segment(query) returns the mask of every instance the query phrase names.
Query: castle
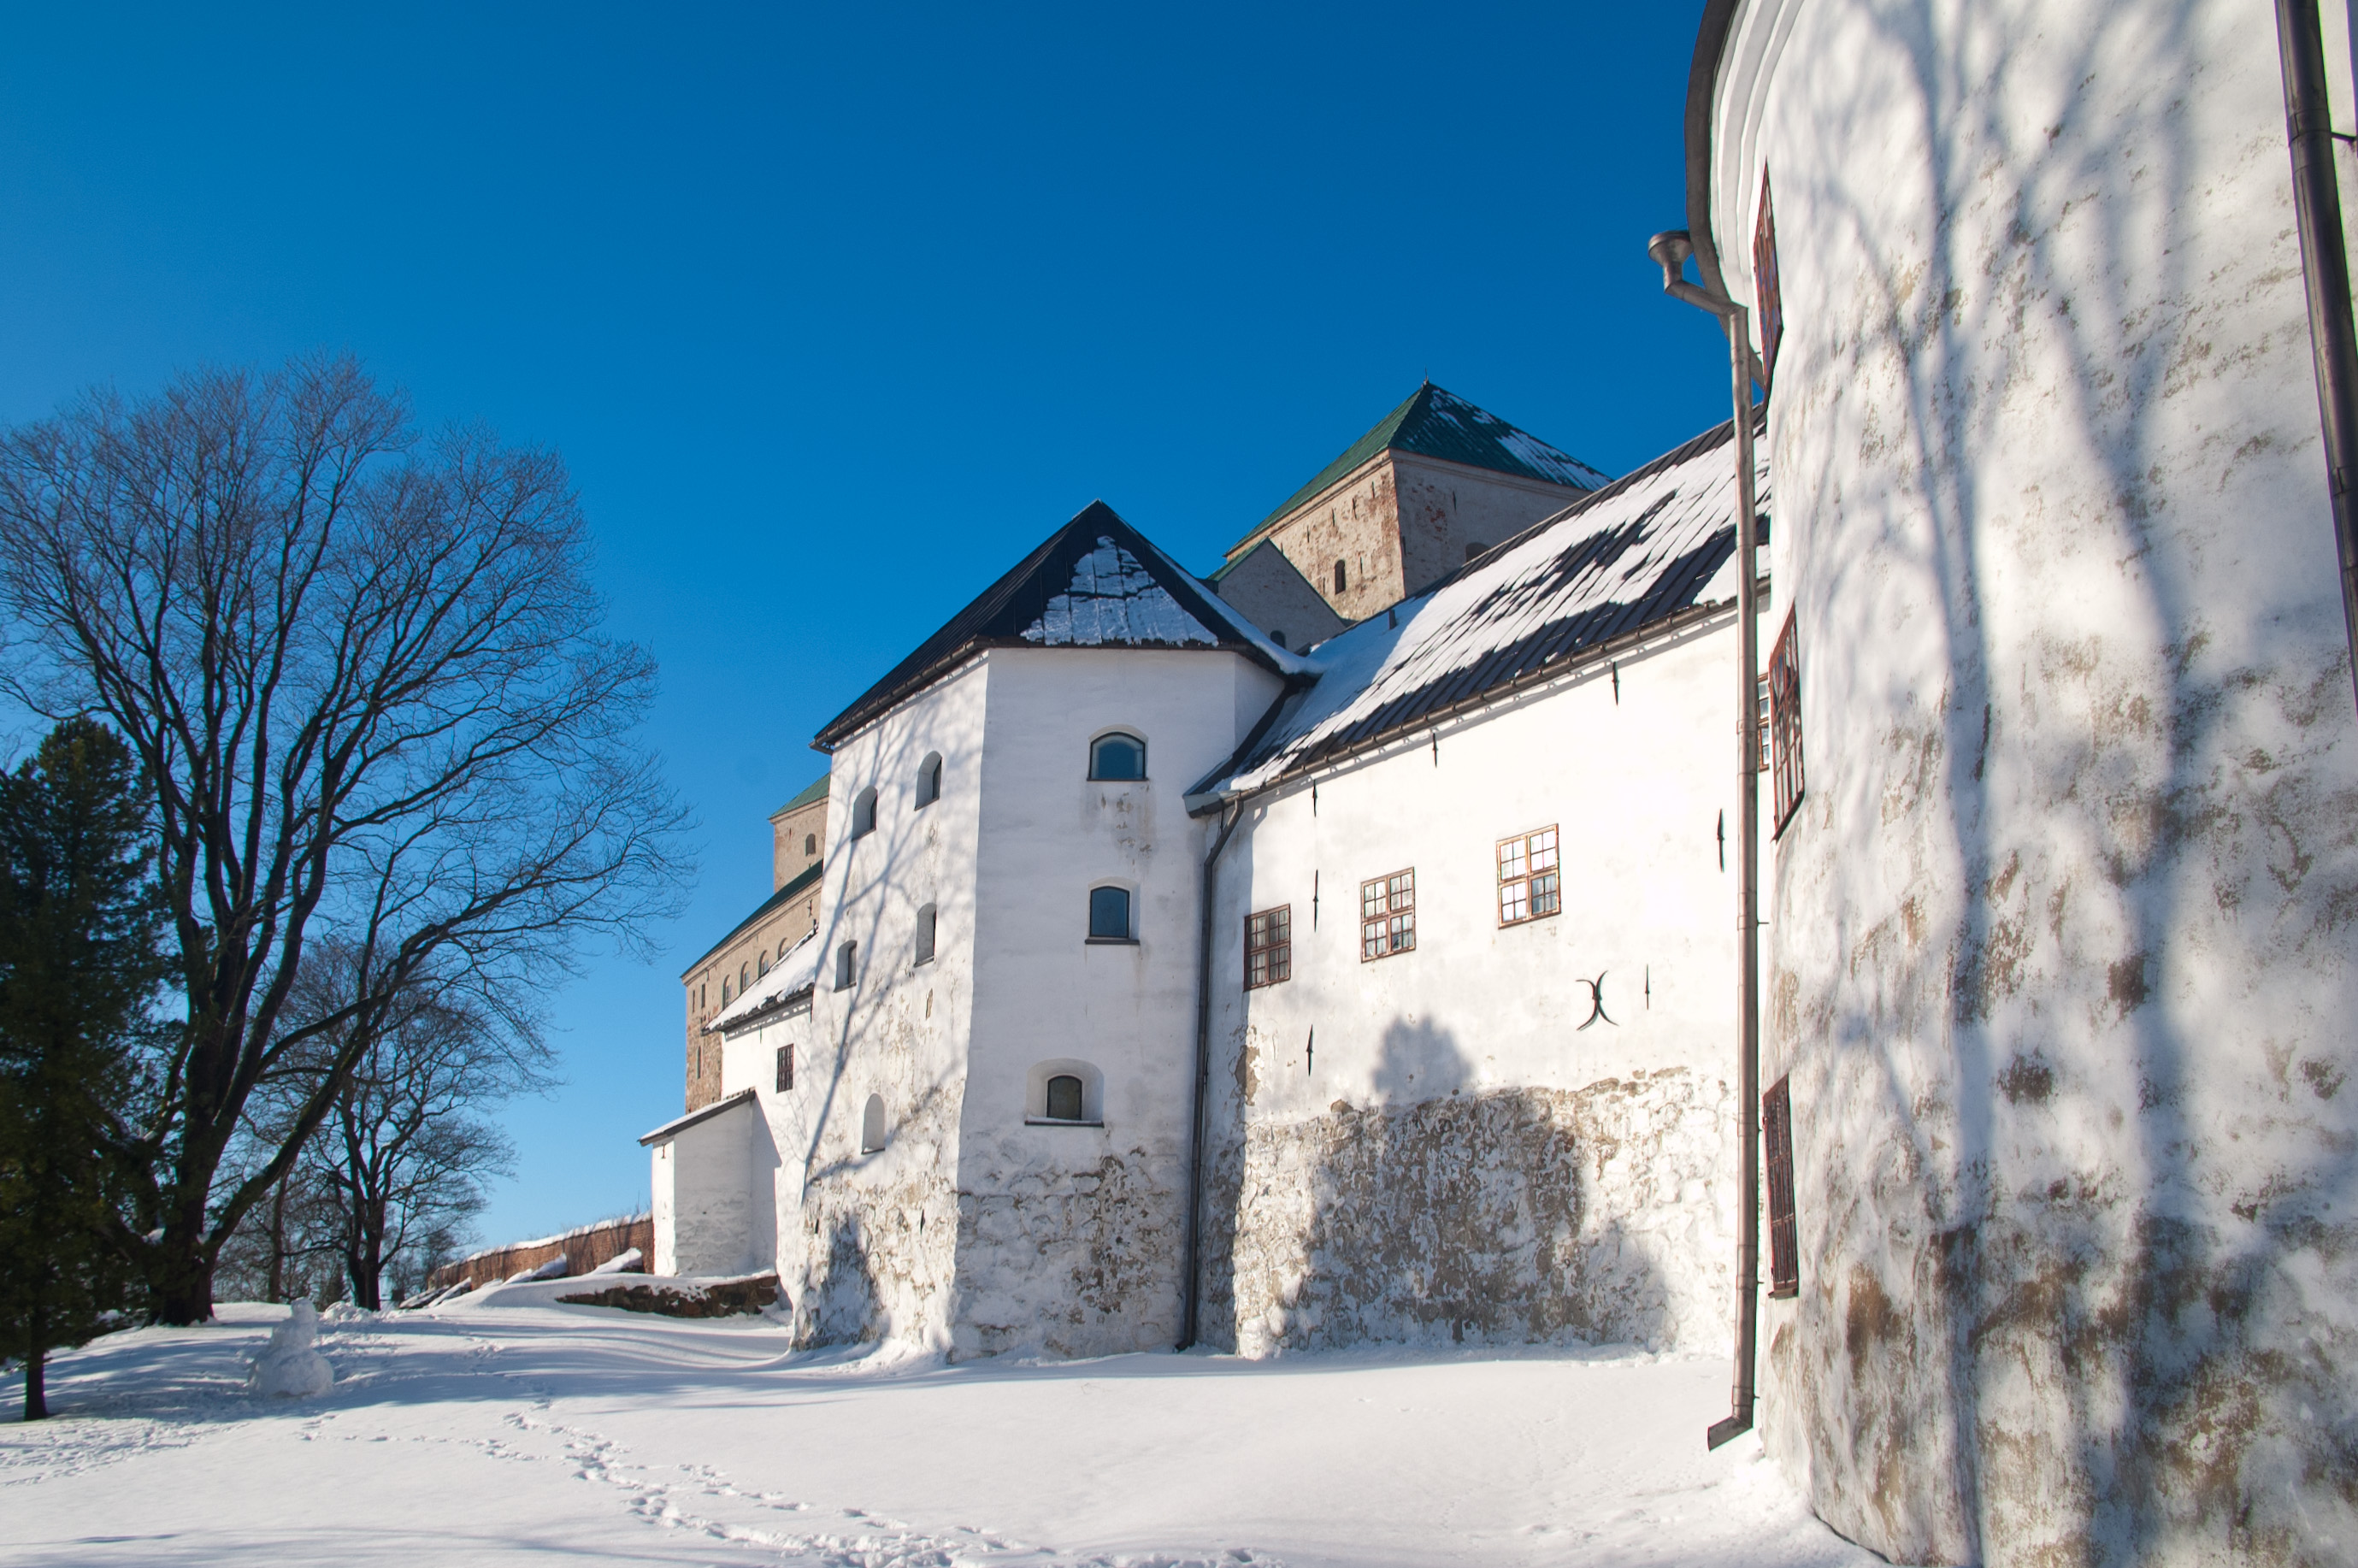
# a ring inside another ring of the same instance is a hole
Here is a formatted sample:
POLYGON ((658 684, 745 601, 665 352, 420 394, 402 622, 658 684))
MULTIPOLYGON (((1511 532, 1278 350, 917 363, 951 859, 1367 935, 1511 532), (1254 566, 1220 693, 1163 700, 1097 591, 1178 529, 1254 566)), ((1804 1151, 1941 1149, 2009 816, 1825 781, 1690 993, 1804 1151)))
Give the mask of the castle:
MULTIPOLYGON (((1072 518, 818 735, 831 760, 810 921, 691 973, 692 1048, 719 1054, 686 1117, 651 1134, 665 1266, 779 1269, 806 1342, 892 1336, 958 1355, 1604 1338, 1719 1351, 1758 1313, 1758 1423, 1769 1452, 1829 1524, 1898 1562, 2346 1563, 2358 1531, 2358 358, 2342 207, 2358 134, 2346 13, 2284 0, 2272 29, 2224 4, 1871 5, 1856 0, 1710 0, 1688 86, 1686 233, 1663 249, 1681 293, 1745 325, 1737 360, 1764 390, 1754 481, 1767 534, 1762 658, 1739 661, 1736 425, 1612 481, 1430 388, 1196 579, 1103 505, 1072 518), (1764 768, 1760 1100, 1739 1095, 1741 769, 1764 768), (1747 1141, 1762 1138, 1767 1291, 1739 1303, 1747 1141), (1765 702, 1765 752, 1730 743, 1765 702)), ((1746 1357, 1731 1422, 1756 1420, 1746 1357)))

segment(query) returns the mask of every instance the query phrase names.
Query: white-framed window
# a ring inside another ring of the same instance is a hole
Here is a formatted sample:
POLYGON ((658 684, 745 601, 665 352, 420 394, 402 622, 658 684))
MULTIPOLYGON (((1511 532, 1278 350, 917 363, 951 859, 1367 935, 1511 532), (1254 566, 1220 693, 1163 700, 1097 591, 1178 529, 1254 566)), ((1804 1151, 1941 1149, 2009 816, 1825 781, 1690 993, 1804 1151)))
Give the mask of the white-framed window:
POLYGON ((1291 978, 1291 918, 1290 904, 1247 914, 1245 928, 1245 989, 1252 989, 1285 982, 1291 978))
POLYGON ((1087 941, 1098 943, 1124 943, 1135 941, 1136 934, 1133 919, 1133 897, 1129 888, 1116 884, 1106 884, 1091 888, 1089 892, 1087 941))
POLYGON ((920 810, 940 799, 942 789, 943 760, 938 752, 929 753, 920 764, 917 772, 914 807, 920 810))
POLYGON ((1116 730, 1097 737, 1090 743, 1088 778, 1093 781, 1143 781, 1146 777, 1147 751, 1144 740, 1132 732, 1116 730))
POLYGON ((1362 961, 1369 961, 1413 950, 1416 945, 1414 871, 1411 868, 1362 882, 1362 961))
POLYGON ((1499 924, 1504 926, 1557 914, 1561 908, 1558 827, 1552 826, 1501 839, 1496 845, 1499 924))

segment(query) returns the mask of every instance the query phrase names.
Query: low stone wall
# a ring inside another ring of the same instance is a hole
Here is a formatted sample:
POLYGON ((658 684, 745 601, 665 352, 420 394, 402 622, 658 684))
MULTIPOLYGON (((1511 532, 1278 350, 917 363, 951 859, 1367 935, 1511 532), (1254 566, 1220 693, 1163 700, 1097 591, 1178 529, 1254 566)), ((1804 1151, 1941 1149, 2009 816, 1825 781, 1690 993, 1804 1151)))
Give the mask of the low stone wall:
POLYGON ((1207 1336, 1249 1356, 1372 1343, 1524 1343, 1564 1339, 1720 1352, 1730 1345, 1736 1200, 1731 1088, 1725 1081, 1672 1067, 1571 1089, 1518 1088, 1365 1108, 1336 1101, 1327 1114, 1301 1121, 1252 1123, 1223 1164, 1219 1235, 1210 1239, 1206 1262, 1227 1275, 1207 1291, 1207 1336))
POLYGON ((444 1287, 464 1279, 479 1284, 508 1279, 520 1271, 540 1267, 562 1253, 568 1260, 568 1276, 581 1275, 634 1247, 640 1251, 639 1271, 646 1271, 654 1248, 652 1215, 641 1215, 603 1221, 555 1236, 485 1250, 432 1271, 428 1280, 429 1287, 444 1287))

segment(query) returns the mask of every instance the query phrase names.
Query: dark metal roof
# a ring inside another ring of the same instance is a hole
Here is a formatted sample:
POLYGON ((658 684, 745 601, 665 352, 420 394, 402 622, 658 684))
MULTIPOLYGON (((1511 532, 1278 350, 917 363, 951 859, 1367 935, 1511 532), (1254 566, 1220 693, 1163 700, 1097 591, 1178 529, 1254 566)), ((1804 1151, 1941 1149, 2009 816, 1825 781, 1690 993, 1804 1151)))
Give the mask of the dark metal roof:
POLYGON ((773 818, 787 812, 808 805, 826 796, 829 786, 830 774, 823 773, 769 815, 773 818))
MULTIPOLYGON (((1556 674, 1637 632, 1659 628, 1719 602, 1714 580, 1728 571, 1736 545, 1732 424, 1723 424, 1478 557, 1433 589, 1320 644, 1314 682, 1289 696, 1237 755, 1189 792, 1192 798, 1252 790, 1374 745, 1447 713, 1556 674)), ((1768 487, 1762 473, 1758 492, 1765 511, 1768 487)))
POLYGON ((1049 646, 1224 649, 1249 657, 1282 675, 1300 667, 1151 541, 1098 500, 1051 535, 818 732, 813 745, 825 752, 956 665, 979 647, 1049 646))
POLYGON ((1284 516, 1382 451, 1398 449, 1579 490, 1592 490, 1606 482, 1606 476, 1502 419, 1428 381, 1232 546, 1231 555, 1284 516))
POLYGON ((816 862, 775 891, 726 935, 702 953, 683 973, 683 979, 715 954, 724 948, 779 907, 810 888, 822 875, 824 862, 816 862))

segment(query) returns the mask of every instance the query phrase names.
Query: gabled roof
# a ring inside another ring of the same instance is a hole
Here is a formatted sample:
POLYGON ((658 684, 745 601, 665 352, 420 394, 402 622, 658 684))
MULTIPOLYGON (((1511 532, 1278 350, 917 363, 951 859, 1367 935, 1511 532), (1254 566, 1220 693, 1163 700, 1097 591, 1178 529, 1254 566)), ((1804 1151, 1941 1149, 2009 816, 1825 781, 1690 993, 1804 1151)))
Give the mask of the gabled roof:
MULTIPOLYGON (((1251 790, 1372 746, 1458 709, 1560 673, 1635 633, 1711 609, 1735 595, 1736 499, 1729 422, 1707 432, 1483 555, 1431 589, 1318 645, 1314 682, 1288 696, 1236 755, 1188 792, 1191 809, 1206 809, 1212 798, 1251 790)), ((1768 494, 1764 454, 1756 475, 1757 499, 1765 514, 1768 494)))
POLYGON ((1428 381, 1246 535, 1239 546, 1382 451, 1398 449, 1581 490, 1595 490, 1608 481, 1605 474, 1428 381))
POLYGON ((725 935, 703 952, 683 973, 683 979, 715 954, 720 951, 778 908, 809 889, 822 875, 824 862, 815 862, 772 893, 725 935))
POLYGON ((824 773, 770 815, 773 819, 788 812, 811 804, 824 797, 828 790, 830 774, 824 773))
POLYGON ((1302 662, 1275 646, 1157 546, 1098 500, 1060 528, 827 724, 812 743, 826 752, 981 648, 993 646, 1183 648, 1224 649, 1243 654, 1284 676, 1303 671, 1302 662))

